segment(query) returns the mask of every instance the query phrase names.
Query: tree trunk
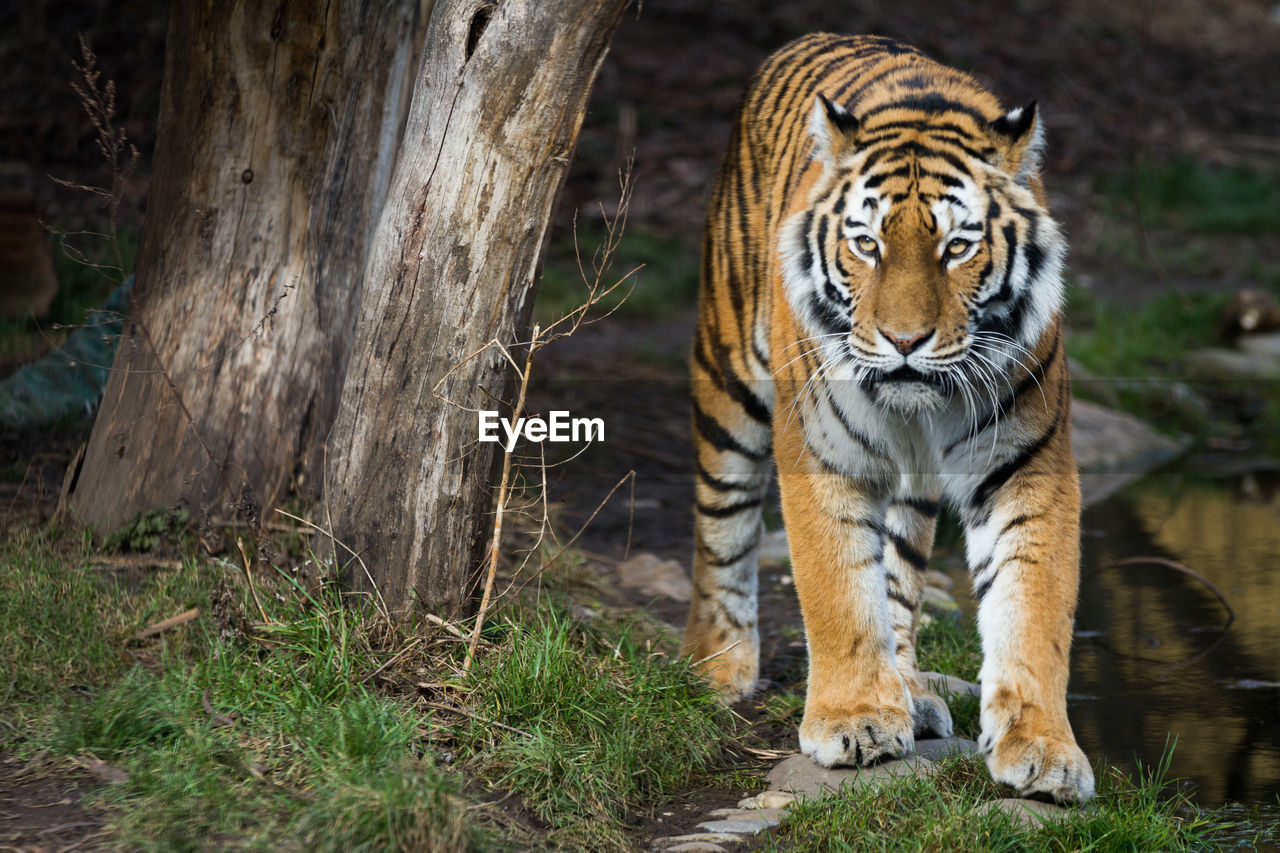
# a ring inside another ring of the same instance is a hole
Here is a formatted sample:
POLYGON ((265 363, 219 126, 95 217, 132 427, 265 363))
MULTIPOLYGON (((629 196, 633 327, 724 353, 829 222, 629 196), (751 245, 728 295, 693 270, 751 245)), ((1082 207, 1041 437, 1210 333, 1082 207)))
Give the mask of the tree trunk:
MULTIPOLYGON (((413 597, 445 613, 466 608, 468 580, 484 556, 495 445, 477 443, 476 412, 437 400, 432 391, 447 375, 439 394, 464 406, 495 409, 511 386, 512 370, 495 349, 467 362, 467 357, 493 339, 510 345, 525 333, 533 296, 532 287, 555 200, 568 168, 592 83, 627 0, 510 0, 496 5, 482 0, 437 0, 399 162, 370 257, 353 352, 329 449, 326 488, 335 539, 361 556, 391 611, 403 614, 413 597)), ((368 586, 361 570, 348 575, 357 587, 368 586)))
POLYGON ((234 503, 242 514, 272 505, 292 477, 311 471, 318 492, 323 457, 316 451, 332 424, 354 327, 353 319, 367 252, 388 189, 414 70, 417 0, 311 0, 266 4, 244 0, 181 0, 171 10, 153 178, 138 260, 134 302, 79 475, 70 490, 70 506, 80 520, 110 530, 141 512, 185 503, 196 516, 217 515, 234 503))

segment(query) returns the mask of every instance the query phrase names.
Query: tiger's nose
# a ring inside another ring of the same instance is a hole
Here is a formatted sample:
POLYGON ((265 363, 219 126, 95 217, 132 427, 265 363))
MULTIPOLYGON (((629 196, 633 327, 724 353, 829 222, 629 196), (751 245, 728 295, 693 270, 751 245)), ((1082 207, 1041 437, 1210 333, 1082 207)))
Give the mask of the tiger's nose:
POLYGON ((900 336, 881 329, 880 334, 891 343, 898 352, 905 356, 910 354, 920 348, 934 334, 933 330, 908 336, 900 336))

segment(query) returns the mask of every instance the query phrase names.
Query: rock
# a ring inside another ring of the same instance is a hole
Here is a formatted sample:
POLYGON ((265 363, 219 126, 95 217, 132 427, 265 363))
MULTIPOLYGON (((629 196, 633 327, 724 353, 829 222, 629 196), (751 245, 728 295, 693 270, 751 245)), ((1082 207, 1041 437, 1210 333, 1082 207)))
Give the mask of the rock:
POLYGON ((780 822, 785 812, 775 809, 767 810, 719 809, 711 813, 717 820, 701 822, 696 827, 711 832, 718 832, 740 834, 755 834, 780 822))
POLYGON ((785 530, 768 531, 762 536, 758 549, 758 560, 761 568, 777 568, 789 565, 790 561, 790 550, 785 530))
POLYGON ((932 587, 949 592, 954 588, 954 580, 948 575, 938 570, 930 569, 924 573, 924 582, 927 587, 932 587))
POLYGON ((702 832, 655 839, 652 843, 653 850, 666 851, 679 850, 690 851, 703 850, 712 851, 717 847, 724 850, 726 845, 733 845, 742 841, 742 836, 728 833, 702 832), (712 845, 708 847, 689 847, 682 845, 712 845))
POLYGON ((663 560, 652 553, 641 553, 627 560, 618 566, 619 583, 623 589, 635 591, 646 597, 665 597, 681 602, 690 602, 692 591, 692 584, 681 564, 673 560, 663 560))
POLYGON ((945 590, 932 586, 924 586, 922 596, 924 606, 929 607, 948 613, 958 611, 959 607, 955 599, 945 590))
MULTIPOLYGON (((757 804, 752 806, 740 806, 736 808, 719 808, 708 813, 708 817, 721 818, 738 818, 753 819, 757 816, 767 819, 778 821, 785 815, 785 809, 777 807, 764 807, 757 804)), ((784 795, 790 797, 790 801, 794 801, 794 795, 784 795)))
POLYGON ((1192 379, 1208 381, 1220 381, 1226 379, 1280 379, 1280 359, 1277 355, 1220 348, 1205 348, 1192 351, 1184 357, 1183 368, 1185 375, 1192 379))
POLYGON ((1082 400, 1072 401, 1071 414, 1072 446, 1075 458, 1081 470, 1082 499, 1085 506, 1096 504, 1140 476, 1183 452, 1185 445, 1161 435, 1138 419, 1082 400))
POLYGON ((829 796, 846 788, 856 788, 878 784, 916 774, 929 774, 936 771, 936 765, 926 759, 915 756, 887 761, 864 768, 822 768, 806 755, 795 755, 784 760, 774 767, 767 776, 772 788, 815 799, 829 796))
POLYGON ((1237 341, 1237 346, 1244 351, 1258 356, 1274 358, 1280 358, 1280 333, 1272 332, 1261 334, 1250 334, 1241 336, 1237 341))
POLYGON ((915 743, 915 752, 917 756, 934 762, 953 753, 977 755, 981 753, 976 742, 960 737, 917 739, 915 743))
POLYGON ((794 794, 776 790, 769 790, 757 795, 743 800, 739 802, 739 808, 748 809, 785 809, 790 807, 796 799, 794 794))
POLYGON ((1000 810, 1011 816, 1015 822, 1025 826, 1034 827, 1042 826, 1046 821, 1063 819, 1072 813, 1067 809, 1053 804, 1040 801, 1014 798, 1007 798, 985 803, 980 809, 980 813, 987 814, 994 810, 1000 810))
POLYGON ((727 853, 728 849, 723 845, 705 841, 693 841, 691 842, 685 842, 672 847, 666 848, 669 853, 727 853))
POLYGON ((926 685, 941 695, 968 696, 980 697, 981 690, 979 685, 953 676, 934 672, 922 671, 919 675, 926 685))

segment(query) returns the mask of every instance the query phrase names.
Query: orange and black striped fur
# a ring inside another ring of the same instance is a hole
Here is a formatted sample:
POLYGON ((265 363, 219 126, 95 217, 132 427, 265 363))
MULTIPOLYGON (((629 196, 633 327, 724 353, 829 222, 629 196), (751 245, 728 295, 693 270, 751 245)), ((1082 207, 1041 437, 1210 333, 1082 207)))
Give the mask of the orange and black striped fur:
POLYGON ((756 551, 768 478, 776 465, 809 651, 808 694, 799 736, 803 751, 822 765, 857 764, 912 751, 915 734, 952 732, 948 707, 920 680, 914 648, 925 567, 941 505, 953 506, 962 520, 983 648, 980 744, 995 780, 1064 802, 1092 797, 1093 775, 1067 721, 1065 697, 1078 579, 1079 487, 1069 439, 1069 385, 1060 329, 1064 240, 1048 213, 1038 171, 1041 137, 1035 104, 1007 111, 972 78, 886 38, 817 34, 792 43, 767 60, 750 85, 711 199, 704 248, 699 321, 692 361, 697 479, 695 593, 683 647, 732 698, 753 691, 758 675, 756 551))

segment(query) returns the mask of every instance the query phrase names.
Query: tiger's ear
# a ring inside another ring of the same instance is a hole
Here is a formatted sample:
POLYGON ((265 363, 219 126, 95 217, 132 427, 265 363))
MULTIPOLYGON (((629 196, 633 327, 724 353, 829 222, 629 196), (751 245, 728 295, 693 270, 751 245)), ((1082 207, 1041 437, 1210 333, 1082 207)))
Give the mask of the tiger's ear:
POLYGON ((1014 108, 988 124, 999 144, 998 161, 994 164, 1013 175, 1018 182, 1025 184, 1039 174, 1044 143, 1044 133, 1038 118, 1037 102, 1033 101, 1025 106, 1014 108))
POLYGON ((809 124, 809 131, 815 142, 815 157, 831 164, 853 149, 856 132, 860 124, 852 113, 842 106, 831 101, 820 93, 816 97, 809 124))

